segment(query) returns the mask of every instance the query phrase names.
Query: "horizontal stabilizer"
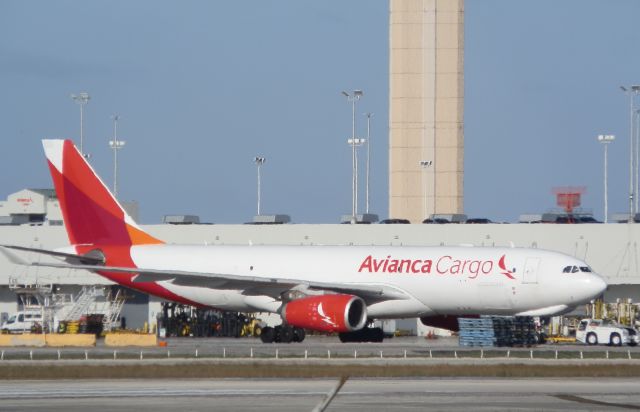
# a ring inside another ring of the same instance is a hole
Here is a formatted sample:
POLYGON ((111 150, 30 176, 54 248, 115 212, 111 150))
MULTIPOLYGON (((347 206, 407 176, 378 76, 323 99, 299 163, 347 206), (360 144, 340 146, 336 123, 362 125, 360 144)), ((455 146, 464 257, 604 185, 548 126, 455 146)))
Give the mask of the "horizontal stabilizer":
MULTIPOLYGON (((84 255, 79 255, 55 251, 43 249, 26 247, 11 245, 0 245, 0 248, 5 249, 5 248, 28 252, 38 253, 64 259, 71 264, 100 265, 104 263, 104 257, 99 257, 84 255)), ((30 265, 30 263, 20 258, 16 255, 8 251, 2 251, 13 263, 21 265, 30 265), (23 263, 18 263, 10 258, 11 255, 23 263)))
POLYGON ((22 266, 28 266, 31 264, 25 260, 21 258, 10 250, 8 250, 9 246, 0 245, 0 253, 2 253, 11 263, 22 266))

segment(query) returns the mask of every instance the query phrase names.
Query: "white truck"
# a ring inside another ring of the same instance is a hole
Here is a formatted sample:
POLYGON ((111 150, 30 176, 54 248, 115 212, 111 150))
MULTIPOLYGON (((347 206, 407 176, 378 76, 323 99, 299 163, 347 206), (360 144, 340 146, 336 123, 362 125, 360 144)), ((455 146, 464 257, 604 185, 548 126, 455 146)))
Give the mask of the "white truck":
POLYGON ((8 320, 3 323, 0 327, 1 333, 29 333, 36 324, 43 325, 42 311, 21 311, 11 315, 8 320))
POLYGON ((605 344, 615 346, 620 346, 624 344, 637 345, 639 337, 635 329, 626 327, 617 323, 611 321, 598 319, 582 319, 580 322, 576 331, 576 340, 589 345, 605 344))

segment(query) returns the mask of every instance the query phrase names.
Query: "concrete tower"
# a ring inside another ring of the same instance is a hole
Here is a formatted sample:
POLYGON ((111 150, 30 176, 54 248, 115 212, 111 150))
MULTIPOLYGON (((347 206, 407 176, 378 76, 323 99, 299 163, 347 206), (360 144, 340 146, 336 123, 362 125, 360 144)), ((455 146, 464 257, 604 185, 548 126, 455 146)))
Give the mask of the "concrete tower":
POLYGON ((463 213, 463 105, 464 89, 463 66, 464 34, 464 0, 390 0, 390 200, 389 209, 390 217, 406 218, 417 224, 432 213, 463 213))

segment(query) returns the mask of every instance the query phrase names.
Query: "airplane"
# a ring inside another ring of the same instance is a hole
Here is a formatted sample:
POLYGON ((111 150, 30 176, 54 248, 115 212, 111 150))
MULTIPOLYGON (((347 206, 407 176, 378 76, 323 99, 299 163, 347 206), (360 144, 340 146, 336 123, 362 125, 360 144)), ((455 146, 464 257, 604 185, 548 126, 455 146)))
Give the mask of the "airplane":
POLYGON ((2 245, 0 251, 15 264, 89 270, 118 284, 171 301, 201 307, 240 312, 269 312, 281 315, 282 325, 263 328, 261 338, 264 343, 302 341, 306 330, 338 333, 341 341, 382 341, 382 328, 372 326, 374 320, 409 318, 420 318, 424 324, 455 329, 457 317, 483 315, 548 316, 565 313, 603 293, 607 285, 584 261, 558 252, 528 248, 455 246, 307 246, 201 245, 168 244, 146 232, 130 217, 70 140, 43 140, 45 153, 61 208, 70 245, 53 251, 14 245, 2 245), (13 251, 39 252, 59 259, 59 263, 28 262, 13 251))

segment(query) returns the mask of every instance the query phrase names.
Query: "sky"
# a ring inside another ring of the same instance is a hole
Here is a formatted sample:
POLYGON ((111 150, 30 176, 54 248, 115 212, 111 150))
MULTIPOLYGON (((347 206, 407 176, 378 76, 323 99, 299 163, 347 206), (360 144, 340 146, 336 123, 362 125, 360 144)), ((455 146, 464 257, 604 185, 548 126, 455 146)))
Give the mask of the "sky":
MULTIPOLYGON (((119 199, 139 201, 141 223, 159 223, 165 214, 196 214, 205 222, 242 224, 256 215, 256 155, 267 158, 262 170, 262 213, 288 213, 296 223, 337 223, 341 215, 351 213, 351 151, 345 140, 351 135, 351 107, 340 91, 362 89, 365 97, 357 105, 357 135, 366 135, 365 112, 373 113, 371 132, 371 211, 388 218, 388 2, 380 0, 273 1, 67 1, 1 0, 0 9, 0 199, 22 189, 52 187, 39 140, 46 138, 71 138, 79 142, 80 109, 69 96, 86 90, 92 98, 85 107, 84 148, 96 170, 110 187, 113 181, 113 153, 107 145, 113 134, 112 115, 119 114, 118 135, 127 144, 119 153, 119 199)), ((541 213, 555 206, 553 186, 584 186, 583 206, 603 218, 603 149, 596 139, 597 134, 617 135, 609 150, 609 209, 611 213, 628 211, 629 99, 618 86, 640 83, 640 31, 634 26, 640 11, 640 1, 577 0, 465 0, 465 213, 474 217, 488 217, 497 221, 516 221, 521 213, 541 213)), ((364 174, 360 175, 360 211, 364 208, 364 174)))

